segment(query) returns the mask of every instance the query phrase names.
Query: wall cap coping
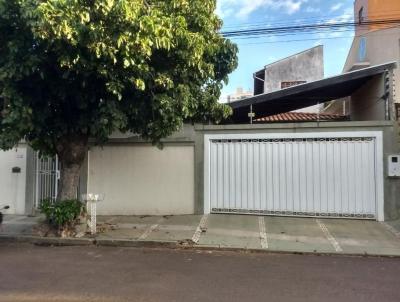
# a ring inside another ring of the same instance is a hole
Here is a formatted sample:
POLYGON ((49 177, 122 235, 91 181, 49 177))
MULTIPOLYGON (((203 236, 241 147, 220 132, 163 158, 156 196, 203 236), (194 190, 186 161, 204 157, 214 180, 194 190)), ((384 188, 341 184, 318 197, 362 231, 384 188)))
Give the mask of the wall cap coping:
POLYGON ((280 129, 296 129, 319 128, 317 129, 326 128, 341 128, 364 127, 394 127, 396 122, 390 121, 347 121, 345 122, 312 122, 290 123, 280 123, 258 124, 241 124, 219 125, 209 125, 195 124, 195 131, 210 131, 233 130, 245 130, 280 129))

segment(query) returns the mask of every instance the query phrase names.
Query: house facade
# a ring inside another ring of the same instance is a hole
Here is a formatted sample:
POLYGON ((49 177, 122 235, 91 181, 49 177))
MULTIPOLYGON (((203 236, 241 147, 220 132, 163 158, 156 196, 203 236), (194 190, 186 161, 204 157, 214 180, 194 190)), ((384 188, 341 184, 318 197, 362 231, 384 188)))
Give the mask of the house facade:
MULTIPOLYGON (((248 115, 251 109, 259 117, 271 116, 356 94, 361 90, 370 87, 370 81, 379 81, 386 76, 393 81, 394 62, 350 72, 334 77, 294 86, 230 103, 234 113, 232 119, 221 125, 186 124, 181 130, 163 141, 164 148, 160 150, 133 134, 114 134, 103 148, 91 146, 85 163, 82 167, 78 197, 86 193, 101 193, 106 198, 97 205, 98 214, 109 215, 167 215, 220 213, 262 215, 279 215, 301 217, 326 217, 383 220, 394 219, 400 217, 400 178, 389 174, 389 156, 399 154, 397 123, 385 118, 367 121, 353 117, 349 120, 323 120, 249 124, 248 115)), ((57 192, 58 164, 56 159, 43 159, 22 143, 17 149, 0 153, 0 162, 3 166, 0 187, 7 192, 0 203, 11 204, 8 213, 34 214, 42 198, 55 198, 57 192)), ((393 104, 393 91, 389 89, 388 103, 393 104)))
MULTIPOLYGON (((352 46, 343 74, 324 79, 323 68, 323 47, 318 46, 269 65, 254 74, 254 96, 241 97, 228 103, 234 114, 221 125, 185 124, 180 131, 163 140, 162 151, 133 134, 115 133, 103 147, 91 145, 81 172, 77 198, 87 193, 104 194, 104 200, 97 205, 98 213, 104 215, 171 215, 220 213, 306 217, 324 217, 383 220, 400 218, 400 175, 391 174, 393 163, 400 162, 399 129, 395 116, 396 104, 399 100, 396 90, 399 79, 397 64, 400 54, 398 28, 366 27, 361 26, 352 46), (326 113, 302 114, 297 111, 307 111, 325 103, 326 113)), ((43 198, 55 199, 58 191, 59 165, 57 158, 42 158, 22 141, 15 149, 0 153, 0 205, 10 205, 6 213, 35 214, 43 198)), ((377 1, 356 1, 356 11, 361 23, 373 13, 377 1)))

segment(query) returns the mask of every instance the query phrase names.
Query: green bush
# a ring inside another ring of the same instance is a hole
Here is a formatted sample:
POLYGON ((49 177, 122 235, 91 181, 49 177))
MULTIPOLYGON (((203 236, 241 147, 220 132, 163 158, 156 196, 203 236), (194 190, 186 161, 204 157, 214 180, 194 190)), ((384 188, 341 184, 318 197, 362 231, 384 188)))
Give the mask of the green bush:
POLYGON ((40 212, 44 214, 48 223, 52 226, 57 228, 60 230, 72 228, 78 221, 79 217, 84 213, 85 209, 84 204, 78 200, 66 200, 55 202, 48 199, 46 199, 41 202, 40 208, 40 212))

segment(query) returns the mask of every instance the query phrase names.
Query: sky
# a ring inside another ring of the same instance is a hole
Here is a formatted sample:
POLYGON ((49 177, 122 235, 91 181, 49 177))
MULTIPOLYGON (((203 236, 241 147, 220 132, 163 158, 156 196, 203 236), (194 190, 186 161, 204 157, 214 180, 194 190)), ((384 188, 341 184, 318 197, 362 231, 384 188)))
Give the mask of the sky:
MULTIPOLYGON (((266 36, 250 39, 236 38, 232 39, 239 47, 239 66, 229 77, 229 82, 222 91, 221 101, 223 102, 228 94, 234 93, 237 87, 241 87, 245 90, 253 90, 253 73, 268 64, 317 45, 324 45, 324 56, 325 78, 341 73, 354 36, 353 30, 342 31, 335 31, 279 36, 266 36)), ((353 0, 217 0, 217 13, 224 22, 222 31, 240 30, 256 26, 266 27, 289 26, 299 24, 313 24, 321 22, 326 23, 353 21, 353 0)))

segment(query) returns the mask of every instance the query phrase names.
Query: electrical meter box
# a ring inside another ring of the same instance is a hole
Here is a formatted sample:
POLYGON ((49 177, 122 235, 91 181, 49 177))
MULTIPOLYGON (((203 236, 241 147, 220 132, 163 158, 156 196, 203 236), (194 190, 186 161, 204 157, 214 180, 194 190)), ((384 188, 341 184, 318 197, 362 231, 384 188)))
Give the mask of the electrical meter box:
POLYGON ((389 155, 388 160, 388 176, 391 177, 400 177, 400 155, 389 155))

